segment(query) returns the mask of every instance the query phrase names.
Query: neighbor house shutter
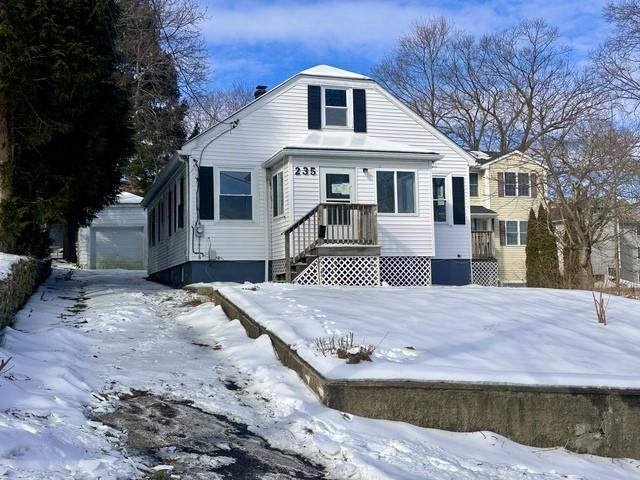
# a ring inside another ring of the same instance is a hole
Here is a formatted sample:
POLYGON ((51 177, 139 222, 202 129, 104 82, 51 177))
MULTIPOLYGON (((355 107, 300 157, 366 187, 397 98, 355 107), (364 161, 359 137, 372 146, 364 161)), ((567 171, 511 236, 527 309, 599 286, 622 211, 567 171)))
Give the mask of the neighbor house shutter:
POLYGON ((506 245, 506 225, 505 221, 500 220, 499 222, 499 226, 500 244, 502 246, 506 245))
POLYGON ((199 167, 199 214, 199 218, 203 220, 209 220, 214 219, 214 186, 213 167, 199 167))
POLYGON ((308 85, 308 128, 317 130, 321 129, 321 86, 308 85))
POLYGON ((530 189, 532 199, 537 197, 537 176, 535 173, 531 173, 530 176, 530 189))
POLYGON ((354 125, 354 132, 360 132, 364 133, 367 131, 366 110, 366 91, 363 89, 354 89, 353 92, 354 125))
POLYGON ((466 216, 465 213, 465 200, 464 181, 464 177, 452 177, 453 221, 454 225, 464 225, 466 216))
POLYGON ((504 172, 498 172, 497 176, 498 184, 498 197, 504 197, 504 172))

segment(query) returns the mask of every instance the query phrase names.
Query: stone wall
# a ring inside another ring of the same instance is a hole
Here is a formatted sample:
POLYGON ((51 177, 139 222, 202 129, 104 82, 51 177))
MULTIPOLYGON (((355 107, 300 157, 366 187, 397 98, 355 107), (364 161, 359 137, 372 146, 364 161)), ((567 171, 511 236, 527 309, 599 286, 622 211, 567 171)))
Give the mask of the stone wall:
POLYGON ((51 268, 51 264, 50 260, 43 260, 28 259, 21 260, 13 265, 11 272, 7 278, 0 282, 0 329, 5 327, 11 325, 15 312, 21 308, 39 284, 47 278, 50 273, 51 268))

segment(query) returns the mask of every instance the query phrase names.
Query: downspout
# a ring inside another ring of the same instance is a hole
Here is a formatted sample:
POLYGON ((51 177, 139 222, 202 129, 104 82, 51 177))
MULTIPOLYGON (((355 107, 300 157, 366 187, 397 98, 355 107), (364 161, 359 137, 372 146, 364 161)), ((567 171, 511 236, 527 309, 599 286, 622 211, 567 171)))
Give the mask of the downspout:
POLYGON ((269 215, 270 210, 269 205, 270 191, 269 187, 270 185, 272 190, 270 170, 264 169, 266 180, 265 184, 266 188, 264 206, 264 242, 265 248, 264 259, 264 281, 269 282, 269 264, 271 248, 271 237, 270 233, 271 227, 271 223, 269 215))

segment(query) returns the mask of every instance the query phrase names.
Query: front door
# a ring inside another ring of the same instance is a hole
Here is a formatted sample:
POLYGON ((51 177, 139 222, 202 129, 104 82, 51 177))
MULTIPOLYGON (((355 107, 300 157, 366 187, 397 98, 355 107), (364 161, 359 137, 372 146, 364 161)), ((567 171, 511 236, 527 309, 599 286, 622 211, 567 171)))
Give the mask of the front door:
POLYGON ((322 187, 322 203, 353 203, 354 199, 353 184, 354 173, 353 169, 337 168, 321 168, 322 187))
POLYGON ((322 202, 336 205, 327 207, 324 221, 327 227, 327 239, 340 242, 350 242, 357 237, 356 224, 351 204, 355 202, 354 185, 354 170, 343 168, 321 168, 322 196, 322 202))

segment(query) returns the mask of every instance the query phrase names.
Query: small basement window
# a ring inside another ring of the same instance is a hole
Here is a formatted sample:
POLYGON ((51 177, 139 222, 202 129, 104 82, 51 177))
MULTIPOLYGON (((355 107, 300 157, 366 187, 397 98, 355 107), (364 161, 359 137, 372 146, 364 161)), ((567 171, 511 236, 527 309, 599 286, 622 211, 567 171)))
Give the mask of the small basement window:
POLYGON ((347 89, 340 89, 324 88, 324 122, 325 126, 348 127, 348 112, 347 89))
POLYGON ((248 171, 219 170, 219 218, 222 220, 252 220, 252 174, 248 171))

